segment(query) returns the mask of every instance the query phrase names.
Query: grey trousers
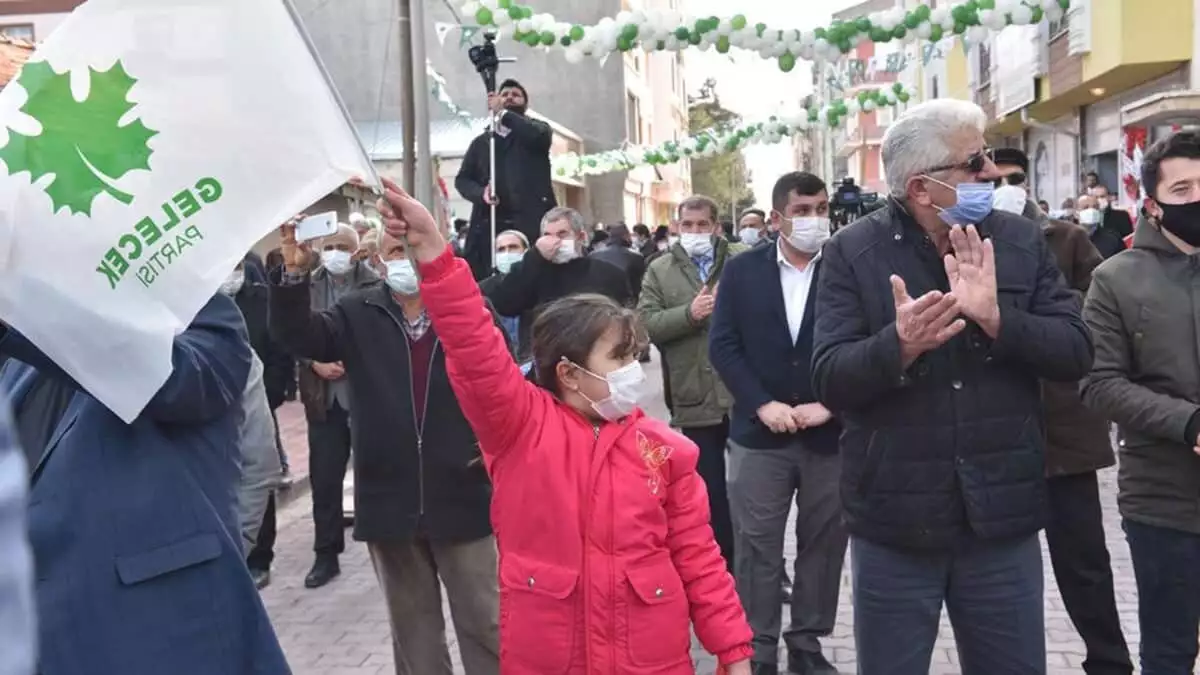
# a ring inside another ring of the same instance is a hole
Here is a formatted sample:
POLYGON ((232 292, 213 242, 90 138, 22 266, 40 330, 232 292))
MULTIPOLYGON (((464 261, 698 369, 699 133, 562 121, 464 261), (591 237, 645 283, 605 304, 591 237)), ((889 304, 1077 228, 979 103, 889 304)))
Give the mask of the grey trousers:
POLYGON ((963 675, 1045 675, 1047 667, 1044 625, 1044 577, 1039 539, 1036 535, 1001 541, 982 541, 968 535, 950 551, 912 551, 893 548, 855 537, 851 544, 855 631, 859 675, 928 675, 943 605, 948 611, 963 675))
POLYGON ((472 542, 458 543, 433 542, 423 539, 397 543, 381 542, 367 544, 375 570, 386 599, 392 631, 396 675, 454 675, 446 640, 441 587, 445 586, 463 665, 466 675, 495 675, 499 672, 497 558, 495 539, 489 536, 472 542))
POLYGON ((780 587, 784 571, 784 542, 790 508, 794 498, 798 511, 796 523, 797 552, 794 570, 790 626, 782 637, 790 651, 820 652, 819 638, 830 635, 835 625, 841 574, 848 537, 842 521, 839 492, 840 460, 837 454, 823 454, 809 450, 798 440, 781 449, 748 449, 730 441, 729 490, 735 530, 735 578, 738 592, 753 632, 754 662, 777 663, 782 619, 780 587))

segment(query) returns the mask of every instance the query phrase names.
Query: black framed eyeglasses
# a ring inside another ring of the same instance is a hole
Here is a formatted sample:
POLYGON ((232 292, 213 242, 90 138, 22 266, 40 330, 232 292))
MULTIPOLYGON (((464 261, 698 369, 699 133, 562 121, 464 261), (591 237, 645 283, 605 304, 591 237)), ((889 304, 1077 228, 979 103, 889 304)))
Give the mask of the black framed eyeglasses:
POLYGON ((963 162, 941 165, 927 169, 925 173, 930 173, 958 169, 962 169, 971 173, 978 173, 982 172, 991 155, 991 148, 985 148, 971 155, 963 162))

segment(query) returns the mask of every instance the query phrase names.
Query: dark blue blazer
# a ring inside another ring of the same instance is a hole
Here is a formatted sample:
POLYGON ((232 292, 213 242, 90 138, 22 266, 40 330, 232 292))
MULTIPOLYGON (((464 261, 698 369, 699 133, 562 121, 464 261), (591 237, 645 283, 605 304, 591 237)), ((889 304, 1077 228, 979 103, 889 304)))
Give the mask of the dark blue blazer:
POLYGON ((734 398, 729 438, 743 447, 765 449, 782 447, 794 439, 799 439, 812 449, 822 452, 836 452, 840 427, 836 420, 819 427, 792 434, 774 434, 757 416, 758 408, 774 400, 793 406, 817 401, 811 383, 812 341, 819 260, 814 261, 814 275, 801 328, 794 340, 788 326, 778 262, 778 245, 772 244, 753 249, 728 260, 725 266, 710 327, 710 360, 734 398))
MULTIPOLYGON (((240 398, 249 372, 250 350, 241 316, 232 299, 218 295, 201 310, 189 328, 175 339, 172 352, 173 373, 138 418, 130 425, 78 388, 33 473, 28 516, 36 569, 41 671, 48 675, 276 675, 290 672, 263 606, 246 569, 234 514, 239 473, 237 431, 241 415, 240 398)), ((38 377, 71 379, 22 335, 8 329, 0 340, 0 354, 10 357, 0 374, 0 391, 16 410, 38 377)))

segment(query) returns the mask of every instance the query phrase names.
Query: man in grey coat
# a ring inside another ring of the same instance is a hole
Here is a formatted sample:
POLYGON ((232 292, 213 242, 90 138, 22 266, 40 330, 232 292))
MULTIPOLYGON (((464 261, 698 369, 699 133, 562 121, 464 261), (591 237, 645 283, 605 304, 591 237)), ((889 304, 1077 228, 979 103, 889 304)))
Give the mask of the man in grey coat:
POLYGON ((242 401, 244 415, 239 431, 241 474, 238 496, 238 518, 244 546, 247 553, 253 549, 273 490, 277 487, 281 473, 281 466, 275 440, 275 426, 268 401, 263 379, 264 366, 258 356, 252 353, 251 367, 242 401))
POLYGON ((28 675, 33 672, 36 659, 36 627, 32 580, 32 558, 26 535, 25 504, 28 480, 28 473, 24 456, 16 442, 6 404, 0 408, 0 675, 28 675))

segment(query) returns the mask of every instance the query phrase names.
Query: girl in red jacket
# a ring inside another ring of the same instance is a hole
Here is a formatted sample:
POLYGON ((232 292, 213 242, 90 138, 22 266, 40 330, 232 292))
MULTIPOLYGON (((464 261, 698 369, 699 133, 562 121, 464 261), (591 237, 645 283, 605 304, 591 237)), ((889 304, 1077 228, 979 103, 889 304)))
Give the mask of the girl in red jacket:
POLYGON ((642 345, 635 315, 605 297, 583 295, 556 302, 543 311, 532 331, 537 385, 524 379, 493 322, 468 266, 452 253, 427 210, 390 182, 380 206, 390 236, 405 237, 419 268, 423 300, 446 355, 447 370, 462 409, 474 429, 494 485, 492 520, 499 548, 501 669, 505 675, 690 675, 695 672, 690 653, 690 627, 730 675, 749 675, 752 634, 710 527, 705 486, 696 471, 698 447, 660 421, 645 416, 635 405, 645 379, 636 357, 642 345))

